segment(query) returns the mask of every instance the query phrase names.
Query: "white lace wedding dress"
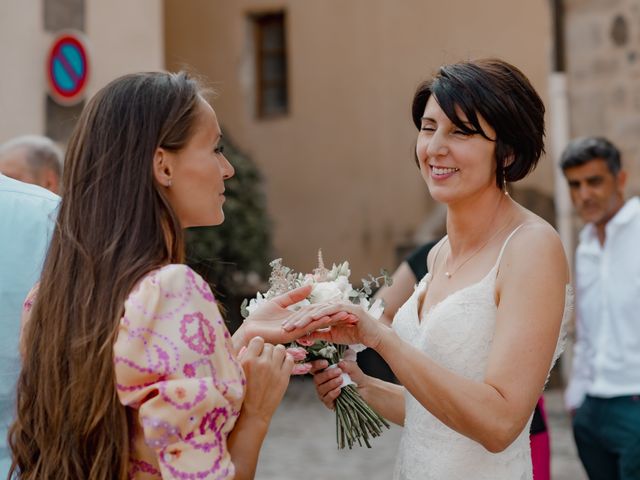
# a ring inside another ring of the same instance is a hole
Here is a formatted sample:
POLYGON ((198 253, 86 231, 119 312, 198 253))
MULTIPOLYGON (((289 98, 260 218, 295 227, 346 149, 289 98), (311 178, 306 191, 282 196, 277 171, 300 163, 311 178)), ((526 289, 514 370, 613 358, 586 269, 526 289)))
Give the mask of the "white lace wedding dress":
MULTIPOLYGON (((482 280, 455 292, 430 309, 427 321, 421 322, 418 316, 418 300, 429 284, 432 274, 427 274, 417 285, 413 295, 399 310, 394 318, 393 327, 402 339, 426 353, 435 361, 444 367, 465 377, 479 381, 483 379, 494 332, 497 309, 494 296, 497 271, 505 247, 517 229, 505 241, 495 265, 482 280)), ((495 454, 489 452, 483 446, 451 429, 431 414, 407 391, 405 395, 405 422, 394 472, 394 479, 415 480, 531 480, 532 476, 529 436, 530 418, 522 432, 512 444, 502 452, 495 454)), ((567 286, 564 313, 560 338, 554 356, 554 363, 562 350, 566 322, 570 314, 572 299, 571 287, 567 286)))

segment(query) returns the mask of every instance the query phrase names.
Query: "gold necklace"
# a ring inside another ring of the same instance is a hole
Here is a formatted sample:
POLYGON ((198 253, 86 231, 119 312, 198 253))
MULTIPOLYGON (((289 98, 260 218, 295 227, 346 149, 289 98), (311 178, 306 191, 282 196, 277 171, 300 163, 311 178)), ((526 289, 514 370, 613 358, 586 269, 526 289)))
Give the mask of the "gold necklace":
MULTIPOLYGON (((484 242, 484 243, 477 248, 455 268, 454 267, 453 271, 445 270, 444 275, 449 279, 459 270, 481 250, 497 235, 507 227, 511 222, 511 218, 501 228, 497 230, 488 238, 484 242)), ((502 202, 502 197, 498 202, 495 213, 493 214, 493 218, 490 222, 493 223, 500 207, 500 203, 502 202)), ((450 257, 451 259, 451 251, 450 249, 444 261, 444 265, 446 269, 450 257)), ((451 245, 451 242, 448 243, 451 245)))
MULTIPOLYGON (((480 251, 495 237, 501 232, 509 225, 510 221, 501 228, 495 232, 481 245, 476 249, 462 262, 452 271, 446 270, 444 275, 449 279, 463 266, 480 251)), ((445 269, 451 255, 451 250, 446 257, 445 262, 445 269)))

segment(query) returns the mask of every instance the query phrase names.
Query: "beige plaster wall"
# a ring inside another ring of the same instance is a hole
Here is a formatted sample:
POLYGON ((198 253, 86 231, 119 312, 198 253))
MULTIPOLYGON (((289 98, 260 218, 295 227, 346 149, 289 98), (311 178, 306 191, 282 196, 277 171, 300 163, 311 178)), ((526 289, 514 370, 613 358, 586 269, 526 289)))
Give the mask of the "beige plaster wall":
POLYGON ((108 0, 86 0, 86 33, 90 43, 93 72, 88 92, 90 96, 111 80, 121 75, 138 71, 159 70, 164 69, 163 14, 164 10, 162 0, 108 0))
MULTIPOLYGON (((54 33, 44 32, 43 1, 1 0, 0 5, 0 60, 2 75, 0 86, 0 143, 15 136, 30 133, 45 133, 45 100, 47 91, 45 61, 54 33)), ((92 71, 87 92, 89 96, 112 79, 127 72, 164 69, 163 17, 164 7, 162 0, 138 0, 131 2, 124 0, 85 0, 85 26, 92 71)))
POLYGON ((0 143, 18 135, 30 133, 42 133, 44 129, 44 99, 42 95, 46 88, 45 62, 47 43, 42 24, 43 13, 41 1, 3 0, 0 3, 0 60, 2 76, 0 83, 0 143))
MULTIPOLYGON (((546 98, 550 43, 549 2, 497 0, 491 2, 402 0, 326 0, 322 1, 272 0, 165 0, 166 68, 176 69, 186 65, 207 77, 220 93, 214 104, 224 129, 255 160, 265 175, 269 209, 275 221, 275 246, 286 263, 303 270, 312 269, 317 248, 322 247, 328 260, 350 259, 356 276, 396 266, 396 246, 409 242, 434 207, 412 160, 416 132, 410 118, 410 103, 416 85, 442 63, 482 56, 500 56, 520 66, 546 98), (290 114, 279 119, 257 120, 254 114, 252 45, 247 14, 284 7, 288 16, 290 114)), ((551 194, 552 188, 551 167, 546 161, 524 184, 551 194)))

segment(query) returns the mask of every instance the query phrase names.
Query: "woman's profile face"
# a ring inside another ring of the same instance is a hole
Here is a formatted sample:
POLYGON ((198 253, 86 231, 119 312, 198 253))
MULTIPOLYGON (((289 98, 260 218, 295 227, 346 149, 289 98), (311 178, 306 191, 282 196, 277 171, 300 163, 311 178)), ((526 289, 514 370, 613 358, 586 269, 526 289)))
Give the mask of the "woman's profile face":
POLYGON ((167 191, 167 196, 183 227, 218 225, 224 221, 223 204, 225 200, 224 194, 225 188, 224 181, 234 175, 234 169, 223 154, 221 145, 222 135, 215 112, 207 102, 200 100, 192 136, 184 147, 177 152, 168 154, 172 157, 172 169, 171 184, 167 191))
MULTIPOLYGON (((431 95, 426 105, 417 142, 416 151, 420 169, 432 197, 437 201, 448 204, 471 198, 488 188, 497 188, 495 182, 495 142, 488 140, 479 134, 468 134, 460 130, 447 116, 436 101, 435 96, 431 95)), ((479 114, 478 116, 480 124, 488 137, 495 138, 495 132, 479 114)), ((458 116, 464 123, 467 119, 462 111, 458 110, 458 116)))

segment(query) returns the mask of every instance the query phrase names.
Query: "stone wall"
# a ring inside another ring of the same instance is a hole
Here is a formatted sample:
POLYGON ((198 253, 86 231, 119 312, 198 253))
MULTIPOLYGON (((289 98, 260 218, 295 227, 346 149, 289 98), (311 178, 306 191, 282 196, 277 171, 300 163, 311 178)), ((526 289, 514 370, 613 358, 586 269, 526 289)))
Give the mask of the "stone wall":
POLYGON ((587 135, 601 135, 610 138, 623 151, 623 161, 630 175, 627 193, 636 194, 640 191, 640 0, 567 0, 565 4, 566 14, 566 33, 567 71, 569 84, 570 123, 572 137, 587 135))

